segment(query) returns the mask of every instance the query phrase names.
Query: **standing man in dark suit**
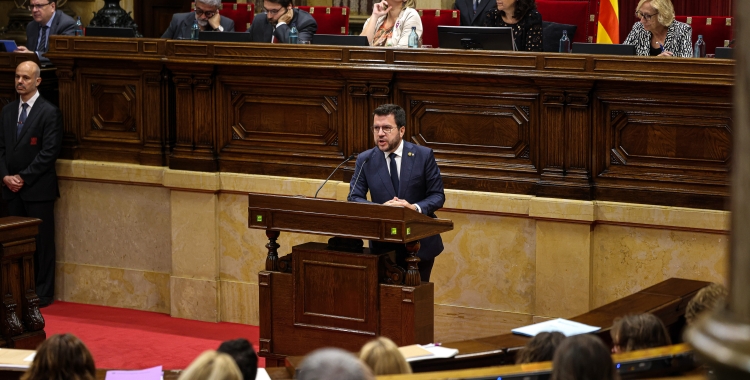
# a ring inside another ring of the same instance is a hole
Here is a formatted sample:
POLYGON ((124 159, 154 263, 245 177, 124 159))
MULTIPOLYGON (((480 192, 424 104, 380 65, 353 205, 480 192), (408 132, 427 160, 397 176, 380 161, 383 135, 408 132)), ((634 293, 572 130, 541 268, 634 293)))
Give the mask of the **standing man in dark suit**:
POLYGON ((484 26, 485 15, 496 6, 496 0, 455 0, 453 8, 460 11, 460 26, 484 26))
POLYGON ((201 31, 210 31, 231 32, 235 32, 235 25, 234 21, 219 14, 219 8, 221 5, 221 0, 195 0, 195 7, 193 12, 174 14, 168 29, 164 33, 161 38, 174 39, 190 39, 194 23, 197 22, 201 31))
POLYGON ((251 34, 253 42, 289 43, 289 32, 292 26, 296 27, 298 31, 298 41, 311 41, 313 36, 317 30, 317 23, 313 17, 307 12, 293 8, 292 0, 264 0, 264 12, 256 15, 248 32, 251 34))
POLYGON ((25 47, 20 46, 16 52, 36 53, 42 62, 50 62, 47 58, 42 55, 49 50, 49 35, 69 35, 71 36, 75 34, 75 21, 61 10, 56 10, 56 0, 29 0, 28 10, 32 12, 33 21, 29 22, 26 28, 27 42, 25 47))
MULTIPOLYGON (((367 202, 367 193, 369 189, 372 202, 392 206, 406 207, 436 219, 435 211, 443 206, 445 197, 442 179, 432 150, 403 140, 406 120, 405 111, 397 105, 386 104, 375 108, 372 132, 377 146, 366 151, 359 155, 356 162, 354 174, 350 183, 350 201, 367 202)), ((428 283, 434 262, 434 258, 442 252, 444 247, 440 235, 435 235, 430 237, 420 240, 420 249, 416 255, 421 259, 418 264, 421 280, 428 283)), ((379 253, 395 250, 397 263, 405 267, 406 250, 404 245, 388 243, 372 242, 372 250, 379 253)))
POLYGON ((36 281, 36 292, 40 299, 40 307, 45 307, 53 302, 55 278, 54 203, 59 194, 55 165, 56 160, 61 150, 63 130, 62 115, 58 109, 39 95, 37 88, 41 81, 39 66, 30 60, 17 65, 15 77, 16 90, 20 98, 4 107, 0 116, 2 127, 0 134, 0 176, 3 181, 2 196, 7 202, 9 215, 38 218, 42 220, 36 242, 36 252, 34 258, 34 273, 36 281))

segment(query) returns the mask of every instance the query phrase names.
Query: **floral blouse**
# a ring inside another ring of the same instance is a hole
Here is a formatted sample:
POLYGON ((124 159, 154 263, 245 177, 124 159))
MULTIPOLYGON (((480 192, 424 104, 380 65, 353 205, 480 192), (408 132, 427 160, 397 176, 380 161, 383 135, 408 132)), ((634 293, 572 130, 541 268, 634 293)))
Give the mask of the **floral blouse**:
POLYGON ((393 26, 387 29, 383 23, 376 31, 373 38, 372 46, 385 46, 388 39, 392 38, 393 30, 393 26))
POLYGON ((484 25, 490 27, 512 27, 514 39, 518 51, 536 51, 541 52, 543 49, 543 33, 542 16, 535 8, 529 11, 515 24, 511 24, 507 23, 503 20, 501 12, 495 8, 485 14, 485 20, 484 25))

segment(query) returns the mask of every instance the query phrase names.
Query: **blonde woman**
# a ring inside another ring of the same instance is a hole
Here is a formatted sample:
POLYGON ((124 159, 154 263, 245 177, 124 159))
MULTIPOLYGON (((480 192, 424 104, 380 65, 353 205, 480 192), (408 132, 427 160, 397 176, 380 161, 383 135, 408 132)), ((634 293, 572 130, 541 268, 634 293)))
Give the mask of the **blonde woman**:
POLYGON ((363 27, 362 36, 367 36, 371 46, 385 46, 408 47, 409 36, 412 30, 412 27, 416 27, 416 32, 421 44, 422 33, 423 29, 420 16, 414 8, 415 4, 415 0, 382 0, 381 2, 374 4, 371 17, 367 19, 363 27))
POLYGON ((178 380, 243 380, 243 376, 234 360, 231 356, 223 353, 219 353, 215 351, 210 350, 204 352, 190 364, 186 370, 179 376, 178 380))
POLYGON ((370 368, 375 376, 395 374, 411 374, 412 372, 410 365, 406 361, 404 357, 398 349, 398 347, 391 339, 384 337, 380 337, 369 342, 363 346, 359 354, 359 358, 363 362, 370 368))
POLYGON ((675 20, 674 8, 670 0, 640 0, 636 10, 636 17, 641 20, 635 23, 624 44, 635 45, 638 56, 661 56, 692 57, 692 28, 688 25, 675 20))

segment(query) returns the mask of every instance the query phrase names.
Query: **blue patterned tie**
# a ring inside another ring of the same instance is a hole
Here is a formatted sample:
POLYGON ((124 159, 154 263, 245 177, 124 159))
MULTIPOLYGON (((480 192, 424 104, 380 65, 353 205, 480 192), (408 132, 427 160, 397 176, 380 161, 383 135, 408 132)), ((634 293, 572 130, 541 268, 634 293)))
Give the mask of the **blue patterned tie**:
POLYGON ((476 14, 478 2, 478 0, 473 0, 473 10, 474 14, 476 14))
POLYGON ((37 50, 41 52, 47 52, 47 29, 48 27, 46 25, 41 27, 41 35, 39 45, 37 50))
POLYGON ((398 196, 399 192, 399 178, 397 165, 395 159, 398 156, 394 153, 389 154, 390 162, 390 173, 391 179, 395 192, 396 196, 398 196))
POLYGON ((17 138, 19 138, 23 127, 23 125, 27 118, 27 112, 28 104, 23 102, 22 107, 22 111, 19 117, 17 125, 17 138))

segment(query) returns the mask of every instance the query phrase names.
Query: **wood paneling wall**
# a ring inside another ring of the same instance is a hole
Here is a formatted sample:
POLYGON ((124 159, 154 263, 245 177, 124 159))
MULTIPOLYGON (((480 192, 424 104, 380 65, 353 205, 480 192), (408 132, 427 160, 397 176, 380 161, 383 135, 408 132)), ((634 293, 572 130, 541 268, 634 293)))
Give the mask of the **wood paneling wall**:
MULTIPOLYGON (((61 106, 66 123, 65 158, 130 162, 188 170, 221 171, 315 178, 324 178, 346 157, 374 146, 368 129, 374 107, 392 101, 407 110, 407 139, 434 149, 447 188, 579 199, 592 199, 724 209, 727 196, 732 138, 731 98, 734 61, 495 52, 218 43, 182 41, 54 37, 49 55, 59 69, 61 106)), ((351 175, 353 162, 344 171, 351 175)))

